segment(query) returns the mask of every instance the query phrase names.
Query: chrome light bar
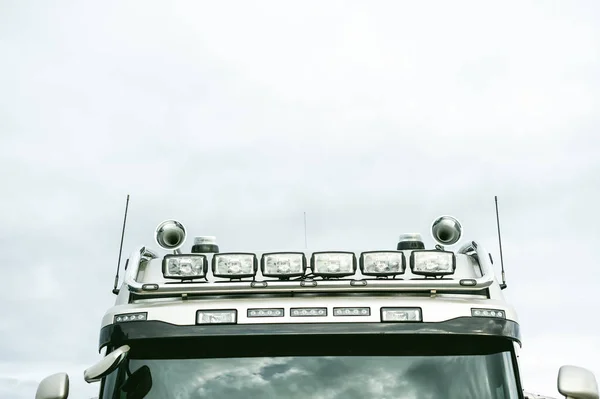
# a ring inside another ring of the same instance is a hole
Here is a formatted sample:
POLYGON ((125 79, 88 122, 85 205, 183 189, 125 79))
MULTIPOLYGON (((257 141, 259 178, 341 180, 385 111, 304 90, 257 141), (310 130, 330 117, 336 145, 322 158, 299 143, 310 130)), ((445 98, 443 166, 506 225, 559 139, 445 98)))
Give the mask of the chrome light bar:
POLYGON ((480 267, 482 276, 477 278, 449 279, 415 279, 411 280, 387 279, 305 280, 284 281, 280 280, 221 282, 216 284, 184 282, 176 284, 156 283, 144 283, 137 280, 140 265, 159 256, 144 247, 140 247, 131 254, 125 278, 125 283, 131 292, 141 295, 150 295, 165 294, 170 295, 193 294, 245 294, 299 292, 367 292, 416 291, 450 290, 455 291, 475 291, 484 289, 492 285, 495 280, 495 276, 487 254, 484 249, 472 241, 460 249, 458 253, 475 256, 480 267))

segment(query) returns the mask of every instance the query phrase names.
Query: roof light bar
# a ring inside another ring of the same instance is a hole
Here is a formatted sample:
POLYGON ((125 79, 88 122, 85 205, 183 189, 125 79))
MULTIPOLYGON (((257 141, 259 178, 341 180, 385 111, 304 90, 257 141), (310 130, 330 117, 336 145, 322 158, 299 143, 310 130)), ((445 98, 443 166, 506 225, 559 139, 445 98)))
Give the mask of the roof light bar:
MULTIPOLYGON (((221 295, 238 294, 256 294, 300 292, 387 292, 446 290, 459 292, 484 290, 494 284, 496 277, 487 253, 483 246, 472 243, 460 249, 457 253, 469 256, 476 256, 476 262, 481 270, 481 276, 457 279, 362 279, 360 285, 347 279, 329 279, 305 281, 286 281, 282 279, 270 281, 220 281, 215 284, 208 284, 196 282, 179 282, 175 284, 167 282, 154 282, 142 281, 140 272, 144 268, 147 262, 157 259, 158 255, 142 246, 138 247, 131 253, 125 275, 125 283, 130 291, 140 296, 195 294, 221 295)), ((321 275, 330 276, 326 272, 333 266, 323 267, 323 257, 317 254, 315 263, 315 256, 311 257, 311 264, 315 264, 317 270, 321 275)), ((344 253, 347 260, 352 260, 345 269, 349 272, 355 270, 355 257, 350 253, 344 253)), ((420 263, 414 266, 414 256, 411 262, 411 268, 418 273, 424 268, 420 263)), ((218 274, 230 279, 240 278, 238 273, 228 273, 218 274)), ((253 276, 254 268, 250 265, 248 275, 253 276)), ((444 255, 444 251, 430 251, 440 255, 444 255)), ((447 267, 445 271, 452 271, 453 267, 447 267)), ((433 270, 425 270, 430 276, 433 270)), ((256 261, 256 257, 252 254, 250 258, 256 261)), ((440 271, 436 271, 434 275, 439 275, 440 271)), ((333 274, 334 278, 341 274, 333 274)), ((324 252, 323 254, 331 254, 331 252, 324 252)), ((218 254, 222 256, 231 254, 218 254)), ((452 259, 453 264, 457 259, 452 259)))
POLYGON ((381 322, 422 322, 422 313, 421 308, 381 308, 381 322))
POLYGON ((307 266, 307 262, 304 253, 299 252, 289 253, 271 253, 263 254, 261 261, 261 272, 264 277, 277 277, 282 279, 286 279, 292 277, 304 276, 307 266))
POLYGON ((248 309, 247 313, 247 317, 283 317, 284 315, 284 309, 282 308, 251 308, 253 309, 248 309))
POLYGON ((488 317, 503 318, 507 318, 505 317, 505 313, 503 310, 491 309, 483 309, 473 308, 472 311, 472 316, 477 317, 488 317))
POLYGON ((198 310, 196 318, 196 324, 237 324, 237 310, 233 309, 229 309, 227 310, 198 310))
POLYGON ((164 278, 171 279, 194 279, 206 277, 207 267, 206 257, 203 255, 167 255, 163 258, 162 271, 164 278))
POLYGON ((453 252, 448 251, 430 250, 416 250, 411 252, 410 261, 410 266, 413 273, 418 275, 429 276, 442 276, 454 274, 456 267, 456 258, 453 252))
POLYGON ((159 285, 154 283, 149 283, 151 284, 143 284, 141 287, 142 291, 156 291, 160 289, 159 285))
POLYGON ((335 307, 333 310, 334 316, 370 316, 371 312, 369 307, 335 307))
POLYGON ((341 277, 354 275, 356 271, 356 258, 353 252, 340 252, 314 252, 311 259, 311 267, 314 275, 324 277, 341 277))
POLYGON ((363 275, 372 276, 394 276, 404 274, 406 268, 404 254, 400 251, 372 251, 361 253, 360 262, 360 269, 363 275))
POLYGON ((215 277, 236 279, 239 278, 254 277, 257 270, 257 262, 256 255, 251 253, 229 253, 225 254, 215 254, 212 260, 212 272, 215 277))
POLYGON ((323 317, 327 316, 327 308, 323 307, 319 308, 291 308, 290 313, 291 317, 323 317))
POLYGON ((147 320, 147 312, 140 312, 138 313, 119 314, 114 316, 114 322, 124 322, 139 321, 143 321, 147 320))

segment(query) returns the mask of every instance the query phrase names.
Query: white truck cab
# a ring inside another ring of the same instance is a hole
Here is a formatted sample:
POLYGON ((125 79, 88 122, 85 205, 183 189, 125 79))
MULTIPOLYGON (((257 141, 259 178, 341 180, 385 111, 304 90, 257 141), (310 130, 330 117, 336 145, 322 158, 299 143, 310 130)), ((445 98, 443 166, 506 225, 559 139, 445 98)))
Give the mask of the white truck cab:
MULTIPOLYGON (((523 399, 537 397, 523 391, 517 359, 521 338, 516 311, 503 299, 504 284, 497 281, 490 255, 478 242, 467 241, 454 252, 443 247, 458 243, 463 231, 456 218, 445 216, 436 219, 430 228, 439 245, 427 250, 419 234, 402 234, 396 247, 358 252, 354 250, 240 253, 220 251, 213 237, 197 237, 190 251, 181 252, 187 233, 180 222, 168 219, 157 227, 154 239, 167 255, 142 246, 133 250, 126 265, 126 274, 115 303, 103 317, 98 348, 105 351, 105 357, 83 373, 87 382, 100 381, 100 399, 135 398, 180 399, 205 398, 422 398, 523 399)), ((595 377, 588 370, 564 365, 558 373, 558 391, 567 398, 588 399, 599 397, 595 377)), ((41 381, 35 399, 63 399, 68 397, 69 378, 61 372, 41 381)))

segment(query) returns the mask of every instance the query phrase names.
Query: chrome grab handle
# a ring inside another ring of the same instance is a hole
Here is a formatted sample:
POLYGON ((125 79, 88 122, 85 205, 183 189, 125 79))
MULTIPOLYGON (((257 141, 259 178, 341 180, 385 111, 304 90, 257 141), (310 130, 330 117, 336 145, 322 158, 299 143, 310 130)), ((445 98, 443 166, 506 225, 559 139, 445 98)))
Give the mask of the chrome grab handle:
POLYGON ((132 253, 127 264, 128 266, 126 272, 125 279, 125 283, 129 288, 130 291, 135 292, 146 292, 143 288, 144 284, 137 281, 137 277, 139 270, 140 263, 144 260, 158 258, 158 255, 144 246, 140 246, 135 250, 132 253))

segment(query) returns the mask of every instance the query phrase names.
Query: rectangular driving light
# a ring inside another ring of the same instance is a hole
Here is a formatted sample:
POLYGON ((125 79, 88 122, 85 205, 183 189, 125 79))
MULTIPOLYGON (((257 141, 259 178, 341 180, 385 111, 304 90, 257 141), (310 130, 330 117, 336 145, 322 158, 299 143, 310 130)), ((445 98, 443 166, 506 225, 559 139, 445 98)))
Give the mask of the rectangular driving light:
POLYGON ((212 272, 215 277, 228 278, 234 279, 239 278, 254 277, 257 270, 257 259, 255 254, 249 253, 227 253, 225 254, 214 254, 212 261, 212 272))
POLYGON ((115 315, 114 320, 114 322, 122 322, 139 321, 143 321, 147 320, 147 312, 138 312, 140 313, 135 313, 121 314, 115 315))
POLYGON ((247 313, 247 317, 251 318, 252 317, 283 317, 284 315, 284 309, 282 308, 263 308, 259 309, 253 308, 252 309, 248 309, 247 313))
POLYGON ((413 273, 418 275, 429 276, 441 276, 454 274, 456 267, 456 259, 454 253, 449 251, 429 250, 415 250, 411 252, 410 261, 410 266, 413 273))
POLYGON ((276 277, 282 279, 286 279, 292 277, 299 277, 305 274, 307 263, 304 253, 268 253, 262 255, 261 262, 261 272, 264 277, 276 277))
POLYGON ((503 310, 489 309, 485 309, 473 308, 472 311, 472 316, 475 317, 486 317, 505 318, 505 313, 503 310))
POLYGON ((327 316, 327 308, 292 308, 290 313, 291 317, 323 317, 327 316))
POLYGON ((421 308, 381 308, 381 322, 422 322, 422 313, 421 308))
POLYGON ((350 252, 343 252, 319 252, 313 253, 311 260, 311 267, 314 275, 324 277, 341 277, 354 275, 356 271, 356 258, 354 253, 350 252))
POLYGON ((370 308, 368 307, 335 307, 333 310, 334 316, 370 316, 370 308))
POLYGON ((392 276, 404 274, 405 270, 405 261, 404 254, 400 251, 373 251, 371 252, 365 252, 361 253, 360 262, 360 270, 363 275, 372 276, 392 276))
POLYGON ((164 278, 171 279, 190 279, 205 278, 207 270, 207 261, 205 255, 180 255, 167 255, 163 258, 162 269, 164 278))
POLYGON ((196 324, 233 324, 237 323, 237 310, 198 310, 196 317, 196 324))

